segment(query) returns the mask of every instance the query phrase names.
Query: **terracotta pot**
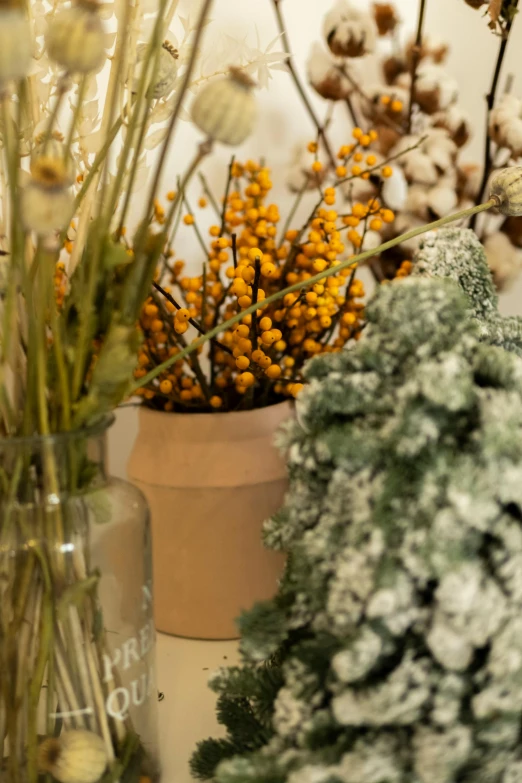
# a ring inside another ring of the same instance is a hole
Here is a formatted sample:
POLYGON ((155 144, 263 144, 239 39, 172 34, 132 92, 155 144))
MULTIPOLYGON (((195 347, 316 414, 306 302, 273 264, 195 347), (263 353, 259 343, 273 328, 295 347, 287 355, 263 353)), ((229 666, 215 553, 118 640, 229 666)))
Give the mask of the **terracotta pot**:
POLYGON ((284 563, 283 556, 264 548, 261 538, 262 523, 281 506, 287 486, 286 469, 282 458, 273 444, 274 434, 281 423, 292 415, 292 403, 285 403, 252 411, 218 414, 174 414, 140 408, 140 429, 128 466, 128 476, 146 495, 151 510, 152 520, 156 627, 162 632, 191 638, 208 639, 231 639, 239 637, 235 619, 256 601, 270 598, 275 594, 284 563))

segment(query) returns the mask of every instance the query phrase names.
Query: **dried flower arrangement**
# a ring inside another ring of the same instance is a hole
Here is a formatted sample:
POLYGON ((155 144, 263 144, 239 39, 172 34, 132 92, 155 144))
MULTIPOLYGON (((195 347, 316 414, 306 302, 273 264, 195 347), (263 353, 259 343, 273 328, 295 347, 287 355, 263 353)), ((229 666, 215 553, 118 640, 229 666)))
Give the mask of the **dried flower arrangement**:
MULTIPOLYGON (((98 593, 100 576, 90 561, 90 534, 86 519, 101 524, 109 512, 102 497, 96 507, 88 504, 101 477, 87 443, 103 419, 125 398, 131 384, 140 338, 138 321, 183 191, 173 200, 171 213, 159 229, 152 225, 154 207, 174 133, 190 88, 201 86, 193 110, 216 140, 237 110, 234 94, 244 107, 249 98, 246 72, 263 74, 278 61, 278 53, 254 51, 237 63, 234 73, 209 67, 201 46, 212 0, 203 0, 188 19, 179 19, 177 0, 101 3, 90 0, 61 4, 35 1, 0 0, 0 621, 0 778, 8 783, 34 783, 45 780, 73 783, 151 780, 158 774, 130 719, 107 713, 108 700, 121 689, 105 662, 108 649, 98 593), (221 78, 221 116, 209 111, 208 79, 221 78), (184 38, 178 47, 165 41, 172 22, 185 24, 184 38), (126 239, 124 227, 131 208, 142 210, 131 240, 126 239), (149 173, 145 154, 158 150, 149 173), (133 197, 145 186, 145 196, 133 197)), ((198 150, 181 181, 185 182, 212 146, 210 137, 198 150)))
MULTIPOLYGON (((311 165, 302 176, 315 182, 320 195, 313 194, 314 205, 305 223, 298 230, 290 226, 305 190, 301 188, 282 228, 277 228, 282 218, 277 204, 268 202, 272 185, 269 169, 253 161, 231 163, 222 208, 217 203, 204 178, 199 207, 215 210, 217 222, 209 228, 210 242, 205 243, 196 216, 183 195, 183 224, 195 232, 205 258, 200 276, 184 276, 184 261, 177 259, 172 248, 175 232, 165 250, 153 290, 142 311, 140 324, 146 340, 140 351, 135 377, 140 379, 158 365, 184 349, 190 332, 203 334, 285 287, 340 264, 342 256, 354 257, 356 252, 380 245, 383 226, 393 221, 395 215, 375 198, 365 203, 346 198, 341 211, 335 207, 339 187, 376 175, 387 177, 393 172, 388 163, 380 167, 372 150, 378 134, 355 131, 354 142, 339 149, 341 161, 329 185, 316 158, 317 144, 310 141, 311 165), (362 164, 347 170, 354 159, 362 164), (342 230, 346 228, 346 240, 340 239, 342 230)), ((362 325, 364 287, 355 277, 355 268, 345 267, 336 275, 284 297, 283 302, 260 308, 256 316, 245 315, 235 327, 223 331, 219 339, 211 342, 207 357, 194 354, 175 363, 138 392, 150 407, 171 411, 247 409, 269 405, 302 390, 301 373, 306 360, 317 353, 339 351, 347 341, 359 337, 362 325)), ((164 208, 157 202, 155 220, 161 224, 165 215, 164 208)), ((406 261, 400 274, 404 274, 409 266, 406 261)))
MULTIPOLYGON (((308 81, 315 91, 332 105, 345 105, 350 122, 363 128, 371 126, 379 132, 379 152, 383 159, 418 142, 418 146, 400 159, 385 194, 378 180, 358 184, 355 193, 362 201, 377 195, 397 214, 396 222, 388 228, 387 237, 397 235, 423 223, 481 201, 492 173, 498 168, 516 163, 522 153, 521 100, 510 92, 510 78, 504 94, 500 94, 500 77, 511 30, 518 8, 518 0, 465 0, 469 5, 484 12, 494 33, 499 36, 499 50, 487 99, 487 133, 483 165, 466 163, 462 153, 472 133, 471 120, 459 106, 459 86, 445 65, 448 47, 424 32, 427 0, 420 0, 418 28, 414 38, 402 41, 399 10, 391 3, 375 2, 364 11, 349 0, 339 0, 324 18, 323 42, 314 44, 307 66, 308 81), (371 82, 372 68, 362 68, 361 59, 376 56, 379 61, 381 76, 379 81, 371 82)), ((473 218, 470 223, 483 243, 497 285, 500 289, 509 286, 522 270, 522 220, 488 216, 481 219, 473 218)), ((372 268, 379 279, 392 277, 404 257, 411 257, 420 240, 415 239, 384 255, 372 268)), ((336 164, 326 134, 321 132, 325 156, 333 168, 336 164)), ((279 0, 273 0, 282 32, 286 33, 279 0)), ((309 105, 313 121, 319 123, 309 105)))
POLYGON ((228 736, 202 742, 192 761, 193 774, 223 783, 327 783, 364 783, 416 781, 427 783, 521 781, 520 750, 522 643, 520 568, 522 552, 522 444, 522 392, 520 359, 497 345, 513 328, 498 315, 496 294, 482 247, 471 230, 447 229, 425 238, 409 279, 379 287, 366 312, 371 327, 352 350, 313 359, 306 368, 307 385, 297 401, 297 421, 289 422, 280 440, 288 456, 291 489, 282 511, 266 524, 266 543, 289 554, 287 569, 275 600, 257 605, 241 617, 243 666, 216 671, 210 685, 219 696, 218 717, 228 736))
MULTIPOLYGON (((87 432, 127 396, 232 327, 281 299, 290 308, 297 303, 284 298, 336 276, 370 258, 406 239, 402 236, 311 274, 306 268, 292 285, 267 291, 265 300, 250 295, 242 273, 233 278, 245 284, 250 303, 162 361, 132 385, 140 336, 138 324, 158 266, 168 254, 169 240, 189 180, 216 140, 236 144, 248 134, 255 117, 248 79, 242 71, 264 73, 275 55, 261 51, 241 68, 204 82, 193 106, 193 117, 206 136, 187 168, 165 215, 158 215, 157 199, 168 152, 194 70, 212 0, 203 0, 178 52, 164 41, 177 7, 177 0, 159 0, 159 5, 81 1, 61 7, 37 0, 24 5, 15 0, 0 0, 0 95, 2 156, 0 195, 2 226, 1 268, 0 425, 3 447, 16 442, 14 460, 2 449, 0 479, 0 739, 2 775, 10 783, 36 783, 49 774, 60 783, 109 783, 155 776, 133 727, 105 714, 105 699, 118 683, 102 672, 105 640, 97 596, 98 574, 90 568, 87 543, 80 538, 77 516, 107 512, 105 508, 84 510, 81 493, 97 481, 86 445, 57 458, 55 433, 87 432), (145 151, 159 146, 135 232, 127 238, 126 219, 143 173, 145 151), (86 719, 78 708, 86 692, 92 697, 92 718, 86 719), (79 498, 75 512, 59 499, 64 494, 79 498), (67 716, 65 728, 55 716, 58 703, 67 716), (28 446, 38 436, 38 453, 28 446)), ((520 169, 508 170, 490 200, 466 212, 440 220, 431 227, 495 207, 518 214, 520 203, 520 169)), ((288 258, 298 259, 301 236, 287 246, 288 258)), ((270 343, 280 341, 270 324, 270 343)), ((424 225, 411 231, 409 237, 428 230, 424 225)), ((257 254, 253 258, 255 283, 257 254)))

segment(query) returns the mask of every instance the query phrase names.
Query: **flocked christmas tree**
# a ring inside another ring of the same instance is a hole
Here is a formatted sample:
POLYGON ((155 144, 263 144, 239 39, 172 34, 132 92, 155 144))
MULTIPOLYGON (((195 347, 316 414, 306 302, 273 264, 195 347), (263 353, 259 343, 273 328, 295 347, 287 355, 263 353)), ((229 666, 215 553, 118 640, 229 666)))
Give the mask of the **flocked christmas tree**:
POLYGON ((241 620, 244 666, 218 672, 211 683, 219 695, 219 718, 228 730, 227 738, 202 742, 191 764, 195 775, 225 783, 514 783, 522 781, 522 363, 515 354, 520 344, 520 321, 500 318, 483 253, 470 232, 449 230, 427 238, 418 261, 417 276, 381 287, 368 310, 369 328, 355 348, 312 360, 307 369, 309 385, 299 398, 297 419, 284 433, 291 484, 285 507, 265 528, 268 545, 288 551, 288 568, 276 598, 248 612, 241 620))

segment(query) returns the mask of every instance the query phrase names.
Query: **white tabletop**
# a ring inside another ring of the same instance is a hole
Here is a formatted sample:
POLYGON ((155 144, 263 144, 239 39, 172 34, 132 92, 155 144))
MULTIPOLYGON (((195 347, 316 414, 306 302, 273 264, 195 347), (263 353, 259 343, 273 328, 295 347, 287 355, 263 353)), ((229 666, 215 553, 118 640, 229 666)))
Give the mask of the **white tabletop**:
POLYGON ((222 666, 233 665, 238 662, 237 642, 206 642, 189 640, 157 634, 157 689, 165 695, 158 706, 160 726, 160 743, 162 770, 161 783, 188 783, 192 781, 188 763, 198 741, 213 736, 223 736, 223 729, 217 725, 215 713, 216 696, 207 686, 209 674, 222 666))

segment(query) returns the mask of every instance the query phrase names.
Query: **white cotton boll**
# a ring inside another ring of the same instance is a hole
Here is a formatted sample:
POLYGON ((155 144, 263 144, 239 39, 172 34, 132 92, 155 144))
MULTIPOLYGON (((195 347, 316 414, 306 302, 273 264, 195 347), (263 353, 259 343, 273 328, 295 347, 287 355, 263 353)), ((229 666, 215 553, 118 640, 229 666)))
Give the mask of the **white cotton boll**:
POLYGON ((426 185, 433 185, 437 182, 439 174, 433 161, 425 154, 419 150, 414 150, 409 153, 403 167, 406 177, 410 182, 419 183, 426 185))
POLYGON ((424 185, 416 185, 414 184, 409 187, 406 200, 404 207, 405 211, 413 214, 419 218, 424 220, 428 220, 428 197, 429 191, 424 185))
POLYGON ((374 52, 377 38, 377 29, 375 21, 367 11, 360 10, 346 0, 340 0, 325 17, 323 25, 324 36, 331 50, 336 56, 349 57, 358 57, 374 52))
POLYGON ((429 191, 428 200, 428 208, 431 214, 435 219, 444 217, 455 211, 458 202, 457 195, 454 189, 444 185, 439 185, 429 191))
POLYGON ((445 129, 456 146, 460 148, 464 146, 469 140, 472 134, 472 128, 470 116, 457 105, 453 105, 444 111, 438 113, 433 116, 433 123, 435 127, 445 129))
POLYGON ((408 187, 405 176, 400 166, 394 165, 392 176, 384 180, 382 191, 383 200, 392 210, 397 211, 403 209, 408 193, 408 187))
POLYGON ((313 46, 307 64, 307 72, 308 80, 321 97, 331 101, 344 100, 353 92, 353 87, 352 83, 340 70, 332 58, 317 41, 313 46))
POLYGON ((506 123, 504 130, 504 142, 502 146, 507 147, 515 158, 519 157, 522 153, 522 120, 513 120, 509 123, 506 123))
MULTIPOLYGON (((405 233, 421 226, 425 225, 426 221, 419 218, 411 213, 404 212, 397 215, 394 224, 394 231, 397 236, 405 233)), ((412 257, 418 249, 423 237, 422 235, 402 242, 400 247, 412 257)))
POLYGON ((361 251, 373 250, 381 245, 383 241, 382 236, 377 232, 370 230, 368 230, 365 235, 361 248, 361 251))
POLYGON ((461 198, 468 199, 474 202, 476 198, 482 179, 482 172, 481 167, 476 164, 464 163, 459 166, 456 170, 458 189, 461 198))
POLYGON ((365 88, 365 96, 369 99, 361 101, 360 107, 363 114, 367 119, 377 122, 384 116, 397 122, 406 117, 409 105, 409 95, 408 91, 399 86, 388 87, 381 84, 374 84, 365 88), (398 111, 394 110, 401 102, 402 106, 398 111), (385 105, 383 102, 384 97, 386 101, 385 105))
POLYGON ((458 83, 444 68, 439 65, 428 63, 419 66, 415 83, 415 98, 421 109, 426 113, 431 114, 446 109, 458 99, 459 92, 458 83))
POLYGON ((506 234, 497 232, 490 235, 484 242, 484 248, 489 266, 494 277, 497 287, 501 290, 508 288, 515 281, 522 271, 522 251, 514 246, 506 234))
POLYGON ((458 149, 454 142, 450 138, 448 132, 444 129, 436 128, 429 131, 428 139, 424 143, 422 147, 423 150, 437 168, 439 176, 454 171, 458 149))
POLYGON ((395 145, 391 151, 391 156, 395 156, 400 155, 394 163, 401 166, 408 181, 428 185, 435 185, 440 175, 436 168, 434 163, 424 151, 424 144, 411 150, 410 148, 420 142, 420 138, 416 136, 405 136, 395 145), (404 151, 410 149, 409 153, 404 151))
POLYGON ((489 131, 492 139, 501 147, 505 147, 511 151, 515 158, 522 154, 522 100, 509 94, 502 96, 496 107, 490 112, 489 119, 489 131))
POLYGON ((376 188, 369 180, 365 180, 358 178, 341 186, 344 197, 355 202, 365 202, 376 196, 376 188))

